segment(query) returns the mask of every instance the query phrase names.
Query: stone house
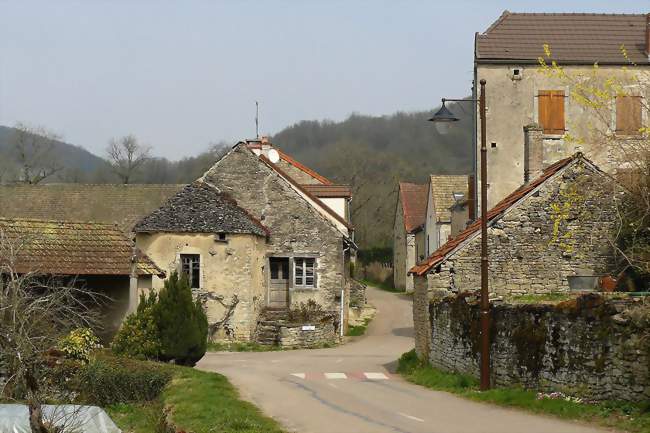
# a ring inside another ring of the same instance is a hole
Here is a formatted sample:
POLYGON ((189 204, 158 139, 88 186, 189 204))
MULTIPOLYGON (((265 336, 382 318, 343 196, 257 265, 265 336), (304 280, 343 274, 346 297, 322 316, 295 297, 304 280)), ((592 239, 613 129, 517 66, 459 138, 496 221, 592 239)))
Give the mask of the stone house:
POLYGON ((413 292, 413 277, 406 274, 419 261, 425 258, 424 226, 426 213, 428 185, 403 182, 399 182, 399 191, 395 214, 393 237, 393 281, 394 287, 409 292, 413 292))
POLYGON ((451 235, 452 217, 451 209, 454 204, 466 200, 468 196, 469 177, 465 175, 431 175, 429 179, 426 210, 425 225, 425 251, 427 256, 437 249, 448 240, 451 235))
MULTIPOLYGON (((545 145, 543 151, 544 164, 548 165, 580 151, 610 174, 617 168, 612 158, 618 144, 623 145, 639 138, 639 128, 647 124, 648 116, 646 110, 650 79, 650 39, 649 14, 559 14, 512 13, 505 11, 485 32, 476 34, 474 56, 474 83, 486 79, 488 170, 488 206, 492 207, 520 185, 524 174, 523 126, 536 123, 541 127, 545 145), (597 62, 600 78, 614 77, 623 83, 626 94, 617 95, 616 100, 598 110, 584 108, 572 94, 576 85, 540 71, 539 58, 545 58, 544 44, 550 46, 551 58, 570 75, 582 74, 583 78, 590 77, 597 62), (610 145, 602 145, 604 135, 610 145)), ((480 159, 480 139, 479 116, 475 115, 476 161, 480 159)), ((474 99, 479 95, 476 84, 473 90, 474 99)))
MULTIPOLYGON (((616 222, 616 199, 618 183, 579 153, 531 174, 536 179, 521 186, 488 211, 489 292, 499 295, 534 293, 565 292, 578 287, 594 289, 599 277, 607 275, 613 267, 613 253, 610 243, 616 222)), ((410 270, 415 276, 415 290, 424 296, 429 292, 446 293, 480 289, 480 219, 410 270)))
MULTIPOLYGON (((199 179, 170 198, 167 202, 136 225, 136 245, 168 271, 178 270, 188 274, 193 290, 204 300, 214 336, 246 340, 255 338, 256 327, 264 311, 275 310, 271 316, 280 320, 289 309, 311 300, 336 317, 337 332, 342 332, 347 320, 349 300, 349 261, 355 250, 352 228, 347 218, 351 194, 348 186, 335 184, 274 148, 266 139, 245 141, 237 144, 199 179)), ((162 280, 154 278, 153 289, 159 289, 163 284, 162 280)))
POLYGON ((17 218, 0 218, 0 231, 3 237, 2 253, 0 257, 0 274, 11 271, 21 274, 30 273, 61 278, 63 283, 82 287, 110 298, 112 302, 102 302, 100 308, 105 318, 100 336, 106 343, 118 328, 126 314, 137 306, 138 292, 151 289, 153 278, 164 278, 164 273, 150 258, 134 248, 133 243, 113 224, 90 222, 85 223, 17 218), (15 250, 15 257, 10 257, 6 254, 9 249, 8 244, 15 250), (137 261, 131 262, 135 254, 137 261))

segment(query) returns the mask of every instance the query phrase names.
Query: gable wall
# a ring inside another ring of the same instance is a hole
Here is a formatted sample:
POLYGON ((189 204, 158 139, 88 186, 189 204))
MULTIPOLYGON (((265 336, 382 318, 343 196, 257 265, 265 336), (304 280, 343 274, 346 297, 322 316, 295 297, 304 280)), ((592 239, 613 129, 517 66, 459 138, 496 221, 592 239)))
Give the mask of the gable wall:
POLYGON ((393 233, 393 280, 394 287, 405 291, 407 278, 406 273, 407 269, 406 252, 406 239, 407 235, 405 230, 401 194, 398 194, 398 199, 395 214, 393 233))
MULTIPOLYGON (((501 294, 544 293, 569 290, 567 276, 580 275, 602 275, 607 273, 612 263, 612 253, 608 240, 616 220, 613 198, 614 182, 604 175, 593 171, 580 161, 548 181, 534 194, 515 207, 488 229, 489 273, 490 292, 501 294)), ((441 272, 428 275, 430 290, 455 288, 461 291, 480 289, 480 233, 462 247, 443 264, 441 272)))
POLYGON ((271 233, 267 247, 267 255, 289 256, 293 257, 310 256, 317 256, 318 288, 309 290, 291 290, 290 297, 293 305, 313 298, 326 309, 338 310, 339 306, 336 299, 344 285, 344 266, 342 234, 298 194, 288 183, 245 148, 239 147, 227 155, 205 174, 204 179, 237 200, 238 204, 259 220, 269 229, 271 233))

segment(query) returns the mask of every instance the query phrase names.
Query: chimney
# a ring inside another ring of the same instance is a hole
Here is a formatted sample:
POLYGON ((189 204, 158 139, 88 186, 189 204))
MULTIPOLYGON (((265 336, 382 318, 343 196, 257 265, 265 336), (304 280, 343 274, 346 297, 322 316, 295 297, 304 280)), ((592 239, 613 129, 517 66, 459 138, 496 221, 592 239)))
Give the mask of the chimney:
POLYGON ((526 184, 540 176, 542 172, 543 164, 543 130, 538 124, 531 124, 523 127, 524 133, 524 184, 526 184))
POLYGON ((650 61, 650 14, 649 12, 646 16, 645 37, 645 53, 648 58, 648 61, 650 61))

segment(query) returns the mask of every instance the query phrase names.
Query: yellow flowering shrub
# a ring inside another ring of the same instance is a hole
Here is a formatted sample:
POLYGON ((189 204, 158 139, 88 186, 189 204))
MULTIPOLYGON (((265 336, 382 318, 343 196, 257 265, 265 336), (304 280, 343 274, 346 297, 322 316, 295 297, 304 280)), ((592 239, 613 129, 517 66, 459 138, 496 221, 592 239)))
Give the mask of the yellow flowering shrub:
POLYGON ((78 328, 73 330, 59 341, 58 348, 64 353, 67 358, 78 360, 84 362, 89 362, 91 351, 98 345, 99 339, 90 328, 78 328))

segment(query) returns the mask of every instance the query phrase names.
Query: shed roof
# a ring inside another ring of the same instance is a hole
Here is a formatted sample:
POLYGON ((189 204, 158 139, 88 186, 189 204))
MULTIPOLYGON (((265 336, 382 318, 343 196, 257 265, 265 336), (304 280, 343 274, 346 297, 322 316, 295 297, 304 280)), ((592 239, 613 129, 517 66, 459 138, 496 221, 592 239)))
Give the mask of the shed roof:
POLYGON ((134 231, 139 232, 231 233, 248 233, 265 237, 269 235, 268 229, 259 221, 238 205, 234 199, 227 195, 219 192, 216 188, 204 181, 196 181, 186 186, 170 198, 160 207, 145 217, 135 225, 134 231))
POLYGON ((70 221, 91 221, 115 224, 125 233, 129 233, 137 221, 157 208, 169 198, 181 189, 184 185, 128 184, 49 184, 27 185, 0 185, 0 217, 70 221))
POLYGON ((506 10, 484 33, 476 35, 475 60, 480 63, 515 61, 537 63, 539 57, 544 57, 544 44, 548 44, 552 53, 552 58, 560 63, 595 64, 629 64, 620 47, 625 47, 630 61, 637 64, 650 64, 646 50, 646 14, 604 14, 582 13, 512 13, 506 10))
POLYGON ((405 229, 408 234, 416 231, 421 228, 425 224, 427 202, 428 184, 419 184, 404 182, 399 182, 399 190, 402 207, 403 217, 405 229))
POLYGON ((352 198, 352 191, 350 185, 337 185, 303 184, 302 186, 309 192, 317 197, 322 198, 352 198))
POLYGON ((468 191, 468 175, 430 175, 430 184, 436 213, 436 217, 439 221, 443 221, 447 222, 451 220, 451 216, 450 207, 454 205, 455 201, 453 195, 455 193, 462 193, 467 199, 468 191))
MULTIPOLYGON (((536 180, 522 186, 506 197, 487 212, 488 227, 494 221, 498 220, 507 210, 516 205, 552 177, 573 163, 579 160, 587 161, 592 167, 596 166, 585 158, 582 153, 578 153, 573 156, 559 161, 546 168, 536 180)), ((426 274, 439 264, 445 261, 452 253, 461 248, 464 243, 472 237, 480 232, 481 222, 480 217, 454 238, 448 241, 421 263, 410 269, 409 273, 421 276, 426 274)))
MULTIPOLYGON (((32 272, 57 275, 130 275, 133 252, 133 243, 113 224, 90 222, 82 222, 5 218, 0 218, 0 230, 16 250, 15 272, 23 273, 32 272)), ((136 250, 138 257, 137 275, 155 275, 164 276, 164 272, 147 256, 136 250)))

